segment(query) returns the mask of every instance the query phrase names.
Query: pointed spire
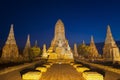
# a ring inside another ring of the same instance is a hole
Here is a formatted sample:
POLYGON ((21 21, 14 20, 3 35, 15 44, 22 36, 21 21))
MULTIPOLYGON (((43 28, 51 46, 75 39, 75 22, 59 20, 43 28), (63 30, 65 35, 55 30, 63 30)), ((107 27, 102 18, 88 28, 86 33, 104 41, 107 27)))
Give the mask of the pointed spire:
POLYGON ((63 24, 62 20, 60 19, 58 19, 56 24, 63 24))
POLYGON ((97 47, 95 45, 93 36, 91 36, 90 47, 97 47))
POLYGON ((10 33, 14 33, 13 26, 13 24, 11 24, 10 33))
POLYGON ((77 46, 76 42, 75 44, 74 42, 74 56, 77 57, 78 57, 77 46))
POLYGON ((46 44, 44 44, 43 47, 43 53, 46 53, 46 44))
POLYGON ((107 33, 112 35, 110 27, 110 25, 108 25, 107 28, 107 33))
POLYGON ((93 36, 91 36, 90 46, 92 46, 97 47, 95 45, 93 36))
POLYGON ((58 30, 56 31, 61 31, 58 29, 63 29, 64 31, 64 24, 61 19, 58 19, 55 26, 55 31, 58 30))
POLYGON ((35 47, 39 46, 38 45, 37 39, 35 42, 35 47))
POLYGON ((110 25, 107 26, 107 31, 105 43, 106 44, 112 43, 115 44, 115 42, 112 35, 110 27, 110 25))
POLYGON ((92 35, 91 38, 91 43, 94 43, 94 40, 92 35))
POLYGON ((26 44, 24 49, 23 52, 24 57, 29 57, 29 51, 31 47, 30 40, 30 35, 28 35, 27 38, 26 44))
POLYGON ((30 40, 30 35, 28 34, 26 45, 27 48, 30 48, 31 47, 30 40))
POLYGON ((85 45, 85 41, 83 39, 82 44, 83 45, 85 45))
POLYGON ((15 41, 14 33, 13 24, 11 24, 10 31, 7 39, 6 44, 16 44, 16 39, 15 41))
POLYGON ((58 19, 56 23, 56 27, 64 27, 64 24, 61 19, 58 19))
POLYGON ((92 57, 97 57, 98 55, 98 51, 94 42, 94 40, 93 36, 91 36, 90 47, 91 54, 89 55, 92 57))
POLYGON ((52 45, 54 45, 56 41, 61 40, 65 40, 66 39, 65 36, 65 31, 64 24, 61 19, 58 19, 58 20, 55 25, 54 40, 52 41, 52 45))

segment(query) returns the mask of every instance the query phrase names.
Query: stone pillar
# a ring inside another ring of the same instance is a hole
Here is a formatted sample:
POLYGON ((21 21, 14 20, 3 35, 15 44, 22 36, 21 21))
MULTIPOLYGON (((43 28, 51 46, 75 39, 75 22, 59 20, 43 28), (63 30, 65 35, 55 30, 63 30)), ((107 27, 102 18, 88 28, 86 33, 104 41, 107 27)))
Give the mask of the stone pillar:
POLYGON ((74 47, 74 56, 77 57, 78 57, 77 45, 75 42, 74 47))

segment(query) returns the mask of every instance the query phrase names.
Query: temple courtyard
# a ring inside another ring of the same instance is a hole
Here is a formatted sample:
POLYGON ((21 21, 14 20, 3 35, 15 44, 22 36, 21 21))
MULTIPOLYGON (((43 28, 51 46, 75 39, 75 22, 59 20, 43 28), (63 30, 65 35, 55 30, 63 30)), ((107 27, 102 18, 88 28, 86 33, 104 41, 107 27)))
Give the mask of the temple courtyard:
POLYGON ((43 50, 41 51, 39 45, 38 47, 37 41, 35 41, 35 45, 32 48, 31 46, 30 39, 30 35, 28 35, 26 43, 23 51, 21 55, 19 52, 19 50, 15 40, 14 33, 13 24, 11 24, 11 26, 9 34, 4 46, 3 46, 1 58, 0 58, 2 66, 1 69, 0 74, 0 80, 120 80, 119 74, 120 71, 116 69, 112 68, 111 68, 108 66, 101 65, 105 63, 109 63, 109 61, 111 65, 120 65, 120 57, 119 48, 114 40, 113 36, 112 35, 111 30, 109 24, 107 27, 107 32, 105 42, 103 48, 103 53, 102 55, 98 53, 97 47, 96 47, 93 36, 91 36, 91 40, 89 45, 86 45, 84 41, 83 42, 81 45, 80 49, 75 42, 74 47, 74 49, 73 49, 69 46, 69 42, 66 37, 65 34, 65 29, 64 24, 61 19, 58 19, 58 20, 55 25, 55 27, 54 36, 52 40, 49 48, 47 50, 46 44, 43 45, 43 50), (10 65, 11 61, 15 66, 3 66, 4 64, 8 63, 8 65, 10 65), (30 68, 35 71, 30 71, 32 70, 26 71, 30 68), (103 63, 99 65, 95 64, 98 63, 98 62, 103 63), (78 64, 79 62, 82 62, 82 64, 78 64), (98 69, 101 71, 95 70, 94 69, 98 69), (78 63, 73 63, 75 61, 76 62, 77 61, 78 63), (39 64, 39 66, 35 66, 38 64, 39 64), (74 64, 71 65, 71 62, 74 64), (79 50, 79 51, 77 50, 78 48, 79 50), (16 65, 19 64, 18 66, 16 65))

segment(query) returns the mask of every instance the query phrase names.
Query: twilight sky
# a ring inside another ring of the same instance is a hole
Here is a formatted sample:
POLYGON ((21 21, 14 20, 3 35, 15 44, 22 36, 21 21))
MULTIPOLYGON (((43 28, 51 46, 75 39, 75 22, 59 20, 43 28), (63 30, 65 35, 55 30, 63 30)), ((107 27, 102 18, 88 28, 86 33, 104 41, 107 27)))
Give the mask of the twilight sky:
POLYGON ((7 37, 9 32, 10 24, 14 24, 14 28, 15 36, 18 46, 18 47, 22 47, 25 45, 27 36, 29 33, 31 36, 31 44, 33 45, 35 40, 38 40, 39 45, 41 46, 45 43, 47 43, 47 45, 49 45, 54 35, 54 30, 55 24, 58 19, 60 19, 64 22, 66 34, 66 38, 67 38, 70 44, 77 43, 81 43, 82 40, 85 40, 85 42, 89 43, 90 39, 90 36, 93 35, 94 37, 95 42, 102 42, 105 40, 106 32, 107 25, 110 24, 113 35, 115 40, 120 40, 120 1, 118 0, 0 0, 0 46, 3 46, 7 37))

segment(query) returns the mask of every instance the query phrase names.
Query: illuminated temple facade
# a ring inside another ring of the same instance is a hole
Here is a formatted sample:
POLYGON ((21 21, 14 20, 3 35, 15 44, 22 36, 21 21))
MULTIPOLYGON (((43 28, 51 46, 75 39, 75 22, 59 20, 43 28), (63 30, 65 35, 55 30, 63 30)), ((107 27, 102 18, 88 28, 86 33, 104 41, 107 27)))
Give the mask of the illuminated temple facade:
POLYGON ((68 41, 65 36, 65 31, 63 22, 59 19, 55 25, 55 30, 54 37, 51 43, 51 45, 48 50, 47 52, 48 54, 48 58, 51 59, 73 59, 73 55, 70 47, 68 43, 68 41))

